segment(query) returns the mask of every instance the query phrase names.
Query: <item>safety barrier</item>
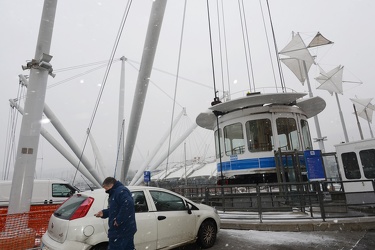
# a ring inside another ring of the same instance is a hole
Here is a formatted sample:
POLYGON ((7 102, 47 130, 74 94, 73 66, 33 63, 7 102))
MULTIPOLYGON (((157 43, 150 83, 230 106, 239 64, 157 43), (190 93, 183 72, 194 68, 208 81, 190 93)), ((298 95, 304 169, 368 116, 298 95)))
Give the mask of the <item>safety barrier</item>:
MULTIPOLYGON (((304 214, 309 215, 309 218, 320 219, 324 221, 329 218, 370 217, 375 217, 375 191, 367 191, 345 192, 344 185, 350 183, 364 185, 365 181, 344 181, 337 182, 325 181, 320 182, 288 183, 274 183, 252 184, 241 185, 185 186, 175 187, 170 189, 194 201, 204 203, 217 208, 219 211, 230 212, 235 211, 258 216, 251 216, 251 219, 261 221, 269 219, 274 219, 274 213, 290 215, 290 217, 284 216, 285 220, 301 219, 301 217, 296 217, 295 214, 304 214), (353 200, 352 196, 358 197, 358 200, 353 200)), ((370 183, 375 181, 366 181, 370 183)))
POLYGON ((51 215, 57 208, 60 204, 55 205, 32 205, 29 213, 15 214, 7 215, 7 207, 0 208, 0 250, 21 250, 30 249, 36 247, 40 245, 40 240, 43 235, 46 231, 48 227, 49 219, 51 215))

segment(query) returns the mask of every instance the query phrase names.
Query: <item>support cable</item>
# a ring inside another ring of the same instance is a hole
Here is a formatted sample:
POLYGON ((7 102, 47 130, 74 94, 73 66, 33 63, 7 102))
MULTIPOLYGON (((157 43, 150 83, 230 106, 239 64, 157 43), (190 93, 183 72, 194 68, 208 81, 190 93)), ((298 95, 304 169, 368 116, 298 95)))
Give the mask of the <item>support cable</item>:
POLYGON ((242 8, 244 24, 244 30, 246 35, 246 39, 244 41, 246 40, 246 42, 248 54, 250 66, 252 81, 253 85, 253 89, 254 93, 256 91, 255 82, 253 66, 251 52, 250 45, 250 41, 248 33, 247 23, 246 18, 246 14, 243 0, 241 0, 242 4, 242 8))
POLYGON ((286 92, 284 79, 282 70, 281 65, 280 58, 278 52, 278 51, 275 34, 272 20, 271 15, 269 4, 268 0, 266 0, 268 12, 269 17, 270 21, 270 24, 272 32, 274 43, 276 56, 280 79, 281 84, 282 92, 286 92))
POLYGON ((227 43, 226 35, 225 22, 225 16, 224 11, 223 0, 221 0, 221 8, 223 23, 223 30, 224 42, 224 46, 226 62, 227 79, 228 89, 228 95, 229 97, 231 92, 230 85, 230 81, 229 64, 228 54, 227 43))
POLYGON ((211 58, 212 74, 213 78, 214 96, 214 101, 219 101, 218 99, 216 87, 215 74, 214 63, 213 52, 212 35, 211 27, 210 16, 209 5, 208 0, 206 0, 207 10, 208 21, 209 35, 210 46, 211 58))
POLYGON ((187 1, 185 0, 184 4, 184 8, 182 22, 182 28, 180 36, 179 52, 178 57, 177 68, 177 72, 175 80, 175 85, 173 101, 173 105, 172 110, 170 127, 168 145, 168 149, 166 165, 166 173, 165 177, 167 175, 169 159, 170 150, 171 146, 172 132, 173 128, 173 124, 175 108, 177 91, 178 84, 180 67, 181 57, 182 50, 183 38, 185 23, 186 9, 187 1))
MULTIPOLYGON (((204 87, 210 89, 212 89, 212 87, 207 85, 203 83, 192 80, 185 77, 179 76, 180 81, 181 80, 184 80, 195 84, 199 86, 204 87)), ((167 75, 169 75, 175 77, 176 77, 176 74, 168 72, 164 70, 156 68, 153 67, 152 70, 154 71, 158 71, 167 75)), ((132 67, 138 71, 139 71, 139 66, 138 69, 135 65, 131 64, 131 62, 140 65, 140 62, 135 61, 131 59, 127 58, 126 62, 132 66, 132 67)))
MULTIPOLYGON (((108 60, 105 60, 101 61, 95 62, 84 64, 73 66, 68 67, 54 70, 54 73, 58 73, 67 71, 72 70, 88 67, 94 66, 97 65, 106 65, 108 64, 108 60)), ((115 59, 114 58, 113 62, 117 61, 121 61, 121 59, 119 58, 115 59)))
MULTIPOLYGON (((107 65, 106 71, 104 76, 102 82, 98 97, 94 107, 93 113, 89 123, 88 130, 89 131, 91 131, 100 102, 108 77, 114 58, 124 27, 125 23, 127 19, 132 2, 132 0, 128 0, 121 22, 115 41, 114 45, 112 49, 109 61, 107 65)), ((79 163, 73 179, 73 184, 76 177, 81 161, 84 152, 89 138, 89 133, 87 133, 87 134, 82 151, 81 155, 79 159, 79 163)))
POLYGON ((217 4, 216 7, 217 7, 216 12, 217 10, 217 16, 218 30, 219 48, 220 65, 221 73, 221 77, 222 85, 223 97, 224 95, 224 90, 225 92, 224 83, 224 75, 223 62, 222 47, 221 32, 220 19, 219 8, 219 4, 217 4))
POLYGON ((272 56, 270 45, 269 38, 267 32, 266 24, 265 23, 265 19, 263 11, 263 9, 262 5, 261 0, 259 0, 259 2, 261 10, 262 17, 265 33, 266 38, 267 42, 268 50, 271 64, 272 70, 275 86, 276 92, 278 92, 278 90, 276 78, 275 70, 273 61, 272 56))
MULTIPOLYGON (((173 101, 173 98, 166 92, 158 86, 155 82, 150 79, 149 82, 151 83, 164 94, 170 99, 173 101)), ((138 71, 140 70, 137 68, 127 60, 126 62, 130 64, 129 65, 138 71)), ((176 104, 180 106, 182 108, 184 107, 176 101, 176 104)))
MULTIPOLYGON (((211 58, 211 62, 213 77, 214 97, 214 101, 210 104, 213 106, 217 104, 221 103, 217 95, 215 77, 214 64, 212 40, 212 34, 210 20, 210 16, 209 5, 208 0, 206 0, 207 10, 209 32, 210 44, 211 58)), ((223 185, 223 181, 222 162, 221 150, 220 135, 220 131, 219 122, 218 118, 221 114, 215 111, 213 111, 216 117, 217 128, 219 140, 218 141, 219 151, 220 157, 219 155, 220 162, 221 182, 221 186, 222 186, 221 190, 222 194, 224 194, 223 185)))
MULTIPOLYGON (((16 159, 17 150, 16 143, 16 133, 19 115, 17 111, 15 110, 13 106, 11 106, 10 109, 8 119, 7 132, 7 136, 5 142, 5 148, 3 166, 3 180, 8 180, 11 166, 15 161, 16 159)), ((17 98, 15 99, 19 101, 24 92, 24 88, 22 86, 22 81, 19 81, 19 85, 17 93, 17 98)))

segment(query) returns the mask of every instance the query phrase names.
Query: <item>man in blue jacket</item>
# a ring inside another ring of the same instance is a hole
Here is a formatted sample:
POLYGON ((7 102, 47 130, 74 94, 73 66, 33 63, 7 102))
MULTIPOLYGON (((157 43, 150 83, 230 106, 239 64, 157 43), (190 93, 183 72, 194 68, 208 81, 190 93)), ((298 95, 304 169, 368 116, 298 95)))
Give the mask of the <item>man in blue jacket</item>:
POLYGON ((109 231, 108 229, 109 246, 108 249, 113 250, 134 250, 134 235, 137 230, 135 218, 135 214, 134 203, 131 192, 123 184, 112 177, 107 177, 103 182, 102 186, 106 190, 105 192, 109 194, 108 203, 108 208, 101 211, 95 214, 96 217, 100 217, 104 219, 108 218, 109 231))

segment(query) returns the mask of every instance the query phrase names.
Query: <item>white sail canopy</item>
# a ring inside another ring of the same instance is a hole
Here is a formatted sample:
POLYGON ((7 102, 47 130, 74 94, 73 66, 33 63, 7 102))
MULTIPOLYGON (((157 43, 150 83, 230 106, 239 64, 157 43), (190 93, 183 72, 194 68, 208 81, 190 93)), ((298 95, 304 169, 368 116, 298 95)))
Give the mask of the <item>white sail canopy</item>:
MULTIPOLYGON (((282 58, 281 61, 292 71, 302 84, 303 86, 306 79, 307 75, 304 68, 303 61, 296 58, 282 58)), ((306 67, 307 73, 313 64, 310 62, 306 62, 306 67)))
POLYGON ((339 66, 335 68, 328 72, 325 72, 321 67, 320 70, 320 74, 319 76, 315 78, 321 85, 316 89, 323 89, 328 91, 332 96, 333 92, 343 94, 342 80, 343 74, 343 66, 339 65, 339 66))
POLYGON ((308 64, 313 64, 314 60, 307 48, 300 35, 297 33, 292 39, 279 53, 280 54, 288 56, 292 58, 294 58, 305 61, 307 65, 308 64))
POLYGON ((333 44, 333 42, 324 37, 319 31, 312 40, 307 47, 308 48, 316 47, 324 45, 333 44))
POLYGON ((279 59, 292 71, 303 85, 307 77, 308 72, 314 62, 314 60, 307 48, 300 35, 297 33, 292 39, 279 53, 290 57, 279 59), (305 62, 306 68, 305 70, 304 64, 305 62))
POLYGON ((354 104, 357 111, 357 115, 362 118, 371 123, 372 123, 372 121, 373 111, 375 110, 375 106, 370 102, 374 99, 373 98, 355 99, 350 98, 350 99, 353 103, 354 104))

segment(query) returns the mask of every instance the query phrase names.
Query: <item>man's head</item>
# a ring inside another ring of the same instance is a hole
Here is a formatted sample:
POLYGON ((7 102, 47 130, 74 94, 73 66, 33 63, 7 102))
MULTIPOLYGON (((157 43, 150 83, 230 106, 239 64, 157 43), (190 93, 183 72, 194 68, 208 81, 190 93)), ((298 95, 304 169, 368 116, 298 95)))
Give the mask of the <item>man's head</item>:
POLYGON ((108 177, 103 181, 102 186, 106 191, 110 190, 117 181, 115 178, 111 177, 108 177))

